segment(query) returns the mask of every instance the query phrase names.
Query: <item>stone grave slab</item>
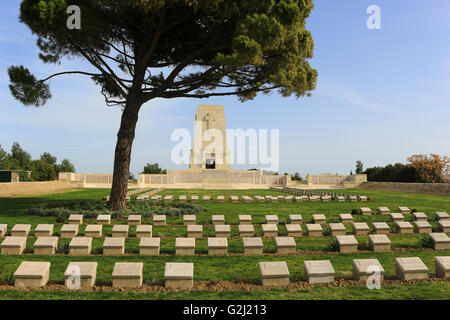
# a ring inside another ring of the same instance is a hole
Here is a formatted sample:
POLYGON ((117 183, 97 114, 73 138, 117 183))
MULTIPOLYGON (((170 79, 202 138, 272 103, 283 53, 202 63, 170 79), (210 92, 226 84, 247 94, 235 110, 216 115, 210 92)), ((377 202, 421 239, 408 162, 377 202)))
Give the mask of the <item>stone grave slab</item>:
POLYGON ((203 228, 203 226, 201 225, 187 225, 187 237, 190 238, 202 238, 203 228))
POLYGON ((339 214, 340 221, 345 224, 348 224, 353 223, 353 217, 352 215, 347 213, 342 213, 344 214, 339 214))
POLYGON ((391 249, 391 242, 387 235, 385 234, 372 234, 370 235, 369 236, 369 249, 374 252, 389 252, 391 249))
POLYGON ((108 256, 116 256, 123 255, 125 252, 125 238, 121 237, 105 237, 105 239, 103 243, 103 255, 108 256))
POLYGON ((355 222, 352 224, 354 236, 355 235, 362 236, 364 235, 368 235, 370 230, 369 226, 364 222, 355 222))
POLYGON ((31 230, 31 224, 15 224, 12 229, 11 232, 11 236, 22 237, 27 237, 29 234, 31 230))
POLYGON ((8 225, 6 224, 0 224, 0 236, 6 236, 8 225))
POLYGON ((390 219, 393 223, 394 222, 404 221, 404 217, 402 213, 391 213, 390 215, 390 219))
POLYGON ((228 243, 227 238, 208 237, 208 255, 226 255, 227 253, 228 243))
POLYGON ((341 235, 336 237, 339 248, 339 252, 342 253, 353 253, 357 252, 358 247, 358 243, 356 239, 353 235, 341 235))
POLYGON ((306 224, 306 228, 308 236, 313 237, 321 237, 323 234, 323 230, 321 224, 306 224))
POLYGON ((160 239, 159 237, 155 238, 142 237, 141 239, 140 237, 139 251, 140 249, 139 254, 142 255, 159 255, 160 251, 160 239))
POLYGON ((53 232, 54 226, 53 224, 38 224, 34 231, 34 236, 37 237, 48 237, 52 236, 53 232))
POLYGON ((103 225, 89 224, 87 224, 85 230, 85 236, 87 237, 98 238, 102 237, 102 229, 103 225))
POLYGON ((165 286, 166 288, 179 289, 190 289, 193 287, 194 269, 194 263, 171 263, 169 262, 165 264, 165 270, 164 274, 165 286))
POLYGON ((450 221, 438 221, 438 230, 442 232, 449 233, 450 233, 450 221))
POLYGON ((26 243, 27 239, 26 237, 8 236, 6 236, 0 246, 2 255, 21 255, 24 251, 26 247, 26 243))
POLYGON ((24 288, 26 287, 31 288, 38 288, 42 287, 46 285, 48 281, 50 273, 50 262, 34 262, 23 261, 15 272, 14 275, 15 283, 15 287, 24 288))
POLYGON ((277 262, 260 262, 259 265, 261 282, 263 286, 270 286, 272 287, 285 286, 289 284, 289 280, 290 274, 286 262, 282 261, 277 262))
POLYGON ((140 225, 141 223, 141 215, 129 215, 128 218, 128 225, 140 225))
POLYGON ((58 237, 48 236, 50 237, 40 237, 35 241, 33 246, 35 255, 53 255, 55 254, 58 243, 58 237))
POLYGON ((191 256, 195 254, 195 238, 176 238, 175 247, 177 256, 191 256))
POLYGON ((436 275, 437 277, 446 279, 450 278, 450 256, 437 256, 439 257, 435 257, 435 265, 436 275))
POLYGON ((386 215, 390 214, 390 209, 387 207, 378 207, 377 209, 377 213, 382 215, 386 215))
POLYGON ((296 251, 296 243, 293 237, 275 237, 275 243, 276 253, 279 254, 287 254, 285 255, 294 254, 296 251))
POLYGON ((239 226, 238 224, 239 236, 242 237, 253 237, 255 232, 254 229, 253 225, 244 225, 240 224, 239 226))
POLYGON ((286 228, 287 234, 289 237, 301 237, 303 234, 302 230, 302 226, 299 224, 286 224, 286 228))
POLYGON ((244 254, 249 255, 262 255, 263 253, 263 242, 261 238, 259 237, 245 237, 244 239, 243 237, 243 242, 244 254))
POLYGON ((430 233, 429 235, 431 238, 433 246, 433 249, 438 250, 449 250, 450 248, 450 239, 447 235, 446 233, 430 233))
POLYGON ((384 279, 384 275, 385 271, 381 264, 379 263, 378 259, 352 259, 353 269, 353 276, 354 280, 366 282, 370 276, 372 276, 375 272, 379 272, 380 279, 381 283, 384 279))
POLYGON ((436 212, 436 220, 441 221, 449 221, 450 219, 450 217, 448 213, 446 212, 436 212))
POLYGON ((289 219, 291 224, 302 224, 303 218, 302 220, 302 215, 298 214, 291 214, 290 216, 289 214, 289 219))
POLYGON ((215 225, 215 235, 216 237, 229 238, 231 235, 231 230, 230 225, 215 225))
POLYGON ((153 227, 152 225, 138 225, 136 228, 136 237, 140 239, 141 238, 148 237, 152 237, 152 233, 153 227))
POLYGON ((313 214, 312 217, 315 224, 325 224, 326 222, 326 218, 324 214, 313 214))
POLYGON ((116 262, 112 274, 113 288, 141 287, 143 282, 143 262, 116 262))
POLYGON ((94 286, 96 280, 97 268, 97 262, 70 262, 67 267, 64 273, 65 284, 69 289, 90 288, 94 286), (78 277, 78 282, 74 279, 78 277))
POLYGON ((427 221, 428 219, 427 215, 423 212, 413 212, 412 214, 415 220, 418 221, 427 221))
POLYGON ((262 232, 264 237, 274 237, 278 236, 278 229, 277 224, 272 224, 272 223, 270 224, 262 224, 262 232))
POLYGON ((411 212, 411 211, 408 207, 404 206, 399 206, 398 209, 399 212, 403 214, 410 214, 411 212))
POLYGON ((420 258, 416 257, 405 257, 403 258, 395 258, 396 266, 396 275, 398 279, 403 280, 409 280, 428 279, 428 267, 424 264, 420 258))
POLYGON ((196 224, 196 215, 184 215, 183 217, 183 221, 184 225, 192 225, 196 224))
POLYGON ((413 227, 411 223, 406 221, 397 221, 399 222, 395 222, 396 230, 397 233, 402 234, 412 234, 413 232, 413 227))
POLYGON ((375 233, 378 234, 389 234, 390 232, 390 226, 385 222, 373 222, 372 224, 374 228, 375 233))
POLYGON ((92 246, 92 238, 90 237, 73 237, 69 244, 69 255, 73 256, 90 255, 91 250, 92 246))
POLYGON ((78 225, 76 224, 65 224, 61 227, 60 232, 60 237, 63 238, 71 238, 75 237, 78 233, 78 225))
POLYGON ((69 224, 77 224, 79 225, 83 223, 83 215, 79 214, 71 214, 68 219, 69 224))
POLYGON ((346 229, 343 223, 329 223, 329 227, 331 236, 345 235, 346 233, 346 229))
POLYGON ((363 215, 372 215, 372 210, 368 207, 361 207, 360 210, 360 214, 363 215))
POLYGON ((225 220, 224 215, 212 215, 212 224, 215 225, 221 225, 225 224, 225 220))
POLYGON ((166 215, 153 215, 153 225, 156 226, 165 226, 166 224, 166 215))
POLYGON ((432 227, 430 223, 426 220, 419 220, 413 222, 414 226, 414 232, 420 234, 432 233, 432 227))
POLYGON ((97 224, 102 225, 107 225, 111 224, 111 215, 98 215, 97 220, 97 224))
POLYGON ((252 221, 252 219, 251 215, 239 215, 239 224, 244 225, 251 225, 252 221))
POLYGON ((266 224, 277 224, 279 220, 278 221, 278 216, 276 215, 267 215, 265 216, 266 224))
POLYGON ((305 277, 307 282, 312 283, 322 283, 333 282, 334 280, 335 271, 330 261, 328 260, 312 260, 310 261, 304 261, 305 277))
POLYGON ((128 237, 129 225, 114 225, 112 229, 112 237, 125 238, 127 238, 128 237))

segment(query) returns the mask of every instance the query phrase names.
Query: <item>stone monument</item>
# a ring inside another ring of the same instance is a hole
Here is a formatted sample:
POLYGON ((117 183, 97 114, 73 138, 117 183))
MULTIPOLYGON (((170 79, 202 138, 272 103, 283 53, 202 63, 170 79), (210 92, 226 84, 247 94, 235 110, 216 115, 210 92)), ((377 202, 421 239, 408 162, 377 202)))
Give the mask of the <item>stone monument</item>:
POLYGON ((190 157, 190 169, 206 169, 229 170, 231 169, 230 162, 230 152, 227 147, 226 125, 224 109, 224 106, 220 105, 198 105, 195 118, 194 137, 194 142, 190 157))

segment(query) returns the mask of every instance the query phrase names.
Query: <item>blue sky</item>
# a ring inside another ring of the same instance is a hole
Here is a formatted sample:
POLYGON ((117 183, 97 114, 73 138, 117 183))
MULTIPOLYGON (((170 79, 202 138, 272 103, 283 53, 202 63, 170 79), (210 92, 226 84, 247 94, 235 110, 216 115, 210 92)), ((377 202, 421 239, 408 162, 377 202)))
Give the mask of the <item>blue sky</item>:
MULTIPOLYGON (((187 166, 175 166, 170 159, 170 150, 176 144, 169 139, 175 128, 192 128, 197 104, 224 104, 228 128, 280 129, 280 172, 297 172, 301 174, 346 173, 354 169, 356 160, 362 160, 365 167, 405 161, 408 156, 419 153, 435 153, 450 156, 450 1, 388 0, 316 0, 313 12, 307 23, 315 42, 314 58, 310 62, 319 72, 317 88, 309 99, 282 98, 275 93, 269 96, 262 95, 250 102, 242 103, 233 97, 204 99, 157 100, 147 103, 141 111, 132 152, 131 172, 139 173, 147 162, 158 162, 163 168, 182 169, 187 166), (366 26, 366 8, 373 4, 380 6, 382 30, 368 30, 366 26)), ((38 59, 34 36, 18 19, 20 0, 3 1, 0 16, 0 143, 7 151, 16 140, 36 158, 45 151, 57 156, 59 161, 65 156, 74 163, 78 172, 112 172, 113 154, 120 117, 120 110, 106 107, 97 87, 88 79, 81 76, 66 76, 51 81, 53 98, 42 108, 25 108, 10 96, 6 69, 11 65, 23 64, 40 78, 60 70, 89 69, 83 61, 67 61, 61 66, 45 65, 38 59)))

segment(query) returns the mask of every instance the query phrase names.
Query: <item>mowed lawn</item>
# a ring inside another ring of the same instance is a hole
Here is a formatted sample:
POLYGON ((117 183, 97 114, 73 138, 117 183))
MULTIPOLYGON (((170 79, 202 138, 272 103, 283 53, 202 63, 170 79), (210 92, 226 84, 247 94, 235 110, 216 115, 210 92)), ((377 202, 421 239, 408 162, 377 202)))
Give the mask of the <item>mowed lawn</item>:
MULTIPOLYGON (((357 237, 361 250, 356 254, 340 254, 328 250, 329 235, 319 238, 296 238, 298 255, 285 256, 275 255, 274 239, 264 239, 264 256, 242 256, 242 241, 238 236, 238 214, 252 214, 256 235, 261 235, 261 224, 265 222, 264 215, 277 214, 281 222, 289 222, 288 214, 302 214, 304 223, 309 223, 315 213, 325 214, 328 222, 339 222, 339 213, 348 213, 363 206, 371 207, 374 212, 379 206, 388 206, 394 213, 399 205, 427 213, 432 226, 436 229, 435 212, 440 211, 450 212, 450 197, 445 197, 362 190, 343 190, 337 192, 366 195, 371 199, 368 203, 352 202, 323 202, 229 203, 230 195, 277 195, 282 193, 269 190, 194 190, 169 189, 164 191, 161 195, 198 195, 200 199, 197 203, 207 211, 197 214, 197 223, 204 225, 203 239, 196 239, 196 255, 191 257, 176 257, 174 245, 176 236, 186 236, 186 230, 181 217, 167 217, 168 226, 154 227, 153 236, 161 238, 161 256, 153 257, 139 255, 139 239, 135 238, 135 227, 130 226, 129 237, 126 241, 126 255, 118 257, 102 257, 102 239, 94 239, 91 257, 72 257, 62 254, 51 256, 37 256, 32 254, 34 239, 33 231, 38 223, 54 223, 57 236, 62 225, 55 222, 56 218, 25 215, 24 210, 37 203, 82 200, 101 200, 110 190, 100 189, 85 189, 71 192, 32 197, 0 198, 0 224, 7 223, 9 231, 15 223, 28 223, 32 225, 32 231, 27 243, 26 254, 19 256, 0 256, 0 283, 6 285, 21 261, 51 261, 50 282, 63 284, 63 272, 70 261, 98 261, 97 282, 102 285, 110 285, 112 270, 115 262, 144 262, 144 284, 156 283, 160 285, 163 281, 164 267, 165 262, 194 262, 194 279, 198 281, 217 280, 236 282, 243 279, 257 284, 259 280, 258 261, 286 261, 291 274, 291 281, 304 281, 304 260, 325 259, 330 260, 336 272, 336 277, 350 279, 352 275, 352 258, 377 258, 386 270, 386 279, 395 279, 395 257, 418 256, 428 266, 430 273, 434 273, 434 256, 450 255, 450 250, 440 251, 421 248, 417 235, 389 235, 392 242, 392 251, 388 253, 375 253, 368 251, 367 237, 357 237), (232 237, 229 241, 229 257, 207 257, 207 236, 214 236, 214 228, 211 224, 212 214, 224 214, 226 224, 231 224, 232 237), (207 194, 212 196, 225 195, 226 202, 202 202, 201 197, 207 194)), ((405 283, 393 285, 384 285, 381 290, 369 290, 363 284, 344 287, 318 287, 299 289, 241 290, 216 292, 208 290, 195 290, 188 292, 122 292, 113 290, 84 292, 75 292, 63 290, 40 290, 34 291, 0 290, 0 299, 280 299, 448 299, 450 295, 450 281, 432 282, 405 283)), ((375 215, 369 216, 354 215, 354 221, 387 221, 393 227, 388 216, 375 215)), ((104 226, 104 236, 111 236, 111 226, 104 226)), ((285 225, 279 224, 279 235, 286 235, 285 225)), ((119 219, 112 222, 126 224, 126 219, 119 219)), ((79 228, 79 235, 84 235, 84 225, 79 228)), ((60 239, 58 243, 70 243, 69 239, 60 239)), ((95 223, 95 219, 86 219, 85 223, 95 223)), ((143 219, 142 223, 152 223, 150 219, 143 219)), ((407 216, 405 221, 413 221, 412 216, 407 216)), ((327 235, 328 227, 323 229, 327 235)), ((348 224, 347 231, 352 231, 348 224)))

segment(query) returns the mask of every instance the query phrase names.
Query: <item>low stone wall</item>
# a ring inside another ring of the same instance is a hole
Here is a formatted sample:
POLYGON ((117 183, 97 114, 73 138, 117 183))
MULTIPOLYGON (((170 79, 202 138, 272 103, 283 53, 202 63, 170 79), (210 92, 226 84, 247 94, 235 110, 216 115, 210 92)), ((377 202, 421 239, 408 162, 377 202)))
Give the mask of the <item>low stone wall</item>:
POLYGON ((138 174, 138 183, 140 187, 154 187, 181 188, 223 189, 266 189, 272 186, 286 186, 290 181, 290 176, 272 175, 265 175, 260 171, 256 170, 252 171, 242 170, 219 170, 197 169, 191 169, 187 170, 167 170, 167 174, 138 174))
POLYGON ((0 197, 22 196, 26 196, 47 194, 59 192, 64 192, 69 191, 74 188, 71 184, 61 181, 46 181, 42 182, 18 182, 4 183, 0 183, 0 197))
POLYGON ((388 191, 401 192, 422 194, 426 194, 442 196, 450 196, 450 183, 434 183, 436 184, 428 183, 409 183, 387 182, 365 182, 357 187, 358 189, 375 190, 384 190, 388 191))
MULTIPOLYGON (((289 175, 266 175, 258 170, 214 170, 202 169, 198 170, 191 169, 187 170, 167 170, 167 174, 138 174, 137 184, 129 183, 128 188, 156 188, 160 187, 175 188, 191 188, 214 189, 266 189, 272 186, 288 186, 291 180, 289 175)), ((110 188, 112 184, 113 174, 65 173, 61 172, 58 180, 70 183, 74 186, 86 188, 110 188)))

